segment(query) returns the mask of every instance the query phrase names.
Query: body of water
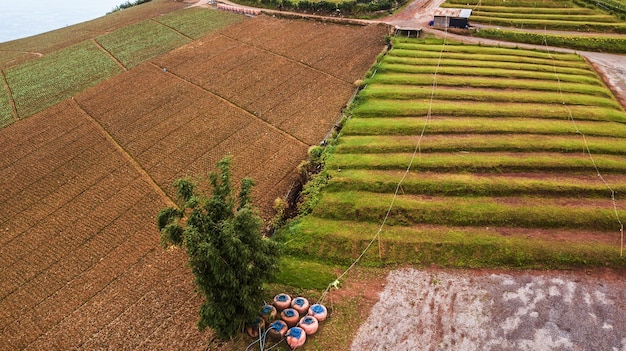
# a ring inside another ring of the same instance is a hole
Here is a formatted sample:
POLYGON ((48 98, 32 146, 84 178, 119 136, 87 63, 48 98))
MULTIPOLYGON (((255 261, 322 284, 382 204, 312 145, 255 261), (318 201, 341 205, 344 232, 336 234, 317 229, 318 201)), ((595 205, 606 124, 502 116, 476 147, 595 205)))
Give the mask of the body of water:
POLYGON ((0 42, 5 42, 46 32, 66 26, 83 22, 103 16, 117 6, 125 2, 124 0, 13 0, 0 0, 0 42))

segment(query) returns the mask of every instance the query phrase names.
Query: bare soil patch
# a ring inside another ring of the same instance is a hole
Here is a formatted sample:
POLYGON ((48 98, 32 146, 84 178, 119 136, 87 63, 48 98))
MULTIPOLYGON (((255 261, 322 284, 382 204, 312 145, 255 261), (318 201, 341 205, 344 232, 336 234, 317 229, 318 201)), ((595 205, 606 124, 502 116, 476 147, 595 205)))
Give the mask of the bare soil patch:
POLYGON ((623 280, 623 272, 602 271, 578 272, 515 272, 481 271, 421 270, 407 268, 390 272, 385 288, 380 295, 380 300, 373 308, 369 317, 361 327, 352 344, 351 350, 444 350, 449 349, 476 350, 617 350, 626 348, 626 306, 624 302, 626 285, 623 280))

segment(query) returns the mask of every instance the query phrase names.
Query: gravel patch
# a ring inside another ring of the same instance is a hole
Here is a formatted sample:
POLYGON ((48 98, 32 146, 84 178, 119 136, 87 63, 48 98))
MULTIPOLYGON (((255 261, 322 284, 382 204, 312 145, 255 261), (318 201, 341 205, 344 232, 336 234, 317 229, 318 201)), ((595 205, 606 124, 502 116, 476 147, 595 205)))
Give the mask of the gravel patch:
POLYGON ((379 302, 375 304, 368 318, 361 326, 350 350, 576 350, 626 350, 626 283, 622 276, 601 274, 588 275, 583 272, 524 272, 502 273, 467 271, 426 271, 407 268, 390 272, 385 289, 381 292, 379 302))

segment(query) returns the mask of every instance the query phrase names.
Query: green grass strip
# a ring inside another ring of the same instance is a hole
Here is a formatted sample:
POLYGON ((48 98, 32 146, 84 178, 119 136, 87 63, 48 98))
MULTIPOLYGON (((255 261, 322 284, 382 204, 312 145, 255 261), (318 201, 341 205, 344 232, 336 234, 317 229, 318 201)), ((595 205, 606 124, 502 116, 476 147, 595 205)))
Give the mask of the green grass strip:
MULTIPOLYGON (((422 153, 414 162, 411 169, 415 171, 460 172, 489 172, 493 173, 510 172, 586 172, 595 173, 594 167, 589 157, 583 154, 577 155, 553 153, 422 153)), ((328 157, 326 164, 329 169, 359 169, 392 170, 405 169, 409 163, 412 155, 411 153, 391 153, 383 155, 377 154, 334 154, 328 157)), ((626 157, 610 155, 593 155, 594 160, 602 173, 626 173, 626 157)))
MULTIPOLYGON (((401 187, 401 194, 418 194, 432 196, 491 196, 495 197, 512 196, 568 197, 577 198, 592 197, 610 199, 611 193, 607 188, 595 175, 574 177, 555 174, 538 174, 534 177, 525 176, 486 174, 462 174, 419 172, 411 172, 405 177, 401 187)), ((344 169, 340 171, 329 169, 331 179, 324 189, 328 192, 357 191, 363 191, 377 193, 393 193, 404 175, 404 171, 398 170, 383 171, 379 170, 356 170, 344 169)), ((626 192, 626 179, 620 177, 620 182, 613 181, 611 185, 613 189, 619 193, 626 192)))
POLYGON ((276 282, 282 284, 302 289, 315 289, 322 290, 326 288, 328 283, 336 279, 335 267, 333 266, 290 256, 282 255, 280 261, 279 266, 279 270, 276 276, 276 282))
POLYGON ((516 70, 532 72, 551 72, 554 78, 554 73, 561 74, 575 75, 597 77, 597 74, 589 69, 589 67, 581 68, 573 68, 553 65, 549 61, 544 64, 512 62, 487 61, 474 59, 473 57, 468 57, 464 59, 449 59, 444 56, 440 61, 438 58, 418 58, 391 56, 386 56, 383 62, 387 64, 412 65, 419 66, 435 66, 440 65, 445 68, 458 67, 489 68, 497 69, 516 70))
MULTIPOLYGON (((439 134, 428 134, 421 140, 420 149, 424 152, 460 152, 464 151, 483 152, 553 152, 576 153, 585 151, 584 141, 580 135, 544 135, 522 134, 507 134, 503 135, 493 134, 463 134, 459 135, 439 134)), ((355 136, 343 135, 332 152, 339 153, 386 153, 411 152, 415 149, 419 136, 382 136, 378 135, 366 136, 355 136)), ((626 139, 588 137, 584 138, 592 154, 626 155, 626 139)))
MULTIPOLYGON (((436 71, 438 75, 469 75, 487 77, 513 78, 551 80, 556 84, 557 78, 554 72, 544 72, 481 67, 454 67, 442 66, 438 68, 435 66, 423 66, 387 63, 383 61, 377 68, 377 71, 384 72, 403 73, 426 74, 434 74, 436 71)), ((559 73, 558 77, 561 82, 568 82, 600 85, 602 84, 597 76, 585 75, 578 75, 559 73)))
POLYGON ((473 7, 477 5, 484 6, 501 6, 505 5, 508 7, 540 8, 576 8, 580 7, 572 1, 566 0, 561 1, 549 0, 507 0, 505 3, 501 0, 447 0, 444 4, 447 6, 455 5, 453 7, 458 5, 463 6, 463 5, 473 7))
POLYGON ((568 21, 533 19, 524 19, 504 18, 481 16, 476 16, 472 15, 471 18, 472 23, 482 23, 488 25, 524 28, 529 28, 542 29, 547 27, 549 30, 572 31, 597 32, 626 33, 626 23, 611 23, 597 22, 581 21, 577 22, 573 21, 568 21))
MULTIPOLYGON (((622 107, 616 100, 609 98, 578 94, 554 92, 543 92, 523 90, 518 90, 514 91, 508 90, 492 90, 443 88, 438 86, 434 91, 430 86, 388 85, 369 85, 366 89, 362 90, 359 95, 361 99, 368 98, 391 100, 409 100, 426 99, 432 97, 438 100, 489 102, 531 103, 554 104, 580 105, 612 108, 619 111, 622 107)), ((623 119, 626 121, 626 114, 623 119)))
MULTIPOLYGON (((532 134, 555 135, 575 135, 576 131, 571 121, 521 119, 499 119, 495 121, 491 119, 479 118, 460 118, 446 119, 436 118, 429 121, 425 133, 434 134, 440 133, 449 134, 464 134, 468 133, 489 134, 532 134)), ((359 118, 351 119, 342 130, 342 135, 419 135, 424 127, 425 117, 417 118, 399 117, 401 118, 359 118)), ((577 121, 575 125, 587 136, 592 136, 626 138, 626 125, 622 124, 606 122, 593 122, 577 121)))
POLYGON ((584 22, 601 23, 614 23, 619 21, 616 17, 605 14, 570 14, 561 12, 561 13, 540 14, 534 13, 525 13, 485 11, 481 9, 472 12, 472 21, 474 17, 485 18, 512 19, 544 20, 549 21, 577 22, 578 23, 584 22))
POLYGON ((196 7, 182 10, 167 14, 156 18, 157 21, 186 35, 195 39, 198 39, 207 34, 243 20, 246 17, 225 11, 221 11, 196 7))
POLYGON ((100 44, 123 64, 127 68, 133 67, 160 54, 165 53, 192 41, 179 33, 163 25, 150 20, 146 20, 136 24, 117 30, 112 33, 101 36, 96 39, 100 44))
POLYGON ((546 41, 548 46, 568 48, 578 50, 603 52, 621 54, 626 53, 626 39, 622 38, 600 37, 574 36, 532 33, 492 29, 482 29, 473 33, 474 36, 485 38, 502 40, 539 45, 544 45, 546 41))
POLYGON ((121 68, 104 52, 91 41, 86 41, 81 43, 11 68, 5 71, 7 81, 12 91, 18 114, 20 118, 25 118, 43 110, 116 74, 122 72, 121 68))
MULTIPOLYGON (((543 58, 529 57, 514 55, 503 55, 485 54, 473 53, 469 57, 473 61, 509 62, 514 63, 537 64, 564 67, 578 68, 588 70, 592 69, 585 61, 557 60, 550 58, 543 58)), ((394 48, 393 50, 389 51, 385 57, 385 61, 395 57, 418 58, 425 58, 438 59, 440 56, 440 52, 432 51, 411 50, 394 48)), ((441 56, 447 60, 468 60, 468 55, 465 53, 460 53, 448 52, 441 56)))
MULTIPOLYGON (((556 92, 561 91, 565 93, 576 93, 614 98, 610 90, 603 86, 598 84, 571 83, 561 82, 561 84, 555 84, 554 80, 515 79, 488 77, 464 76, 450 76, 438 75, 436 81, 438 87, 447 86, 483 88, 510 89, 519 89, 556 92)), ((429 86, 433 84, 433 76, 430 74, 417 74, 378 72, 375 76, 367 79, 366 83, 406 85, 427 85, 429 86)))
MULTIPOLYGON (((551 53, 543 51, 499 47, 475 45, 452 45, 447 42, 443 50, 444 53, 455 53, 500 55, 513 56, 531 57, 549 59, 553 59, 557 61, 585 61, 579 55, 563 53, 551 53)), ((418 40, 414 39, 394 39, 394 49, 402 49, 424 51, 429 51, 442 52, 442 44, 428 44, 422 43, 418 40)))
POLYGON ((428 99, 418 100, 407 100, 369 99, 359 97, 359 104, 352 109, 353 116, 366 118, 391 116, 396 117, 405 117, 426 116, 430 108, 433 116, 473 117, 490 118, 500 118, 504 117, 517 118, 558 119, 568 119, 570 111, 575 121, 608 121, 622 123, 626 122, 626 113, 613 108, 590 106, 566 106, 556 103, 552 104, 530 103, 484 102, 460 101, 434 100, 431 105, 428 99))
MULTIPOLYGON (((485 226, 535 228, 561 228, 612 231, 619 232, 619 225, 616 221, 614 212, 609 199, 604 207, 585 205, 586 200, 572 199, 576 204, 568 206, 561 204, 568 199, 540 198, 536 197, 512 198, 470 197, 432 197, 401 195, 395 199, 393 207, 387 222, 390 226, 423 224, 461 226, 485 226)), ((315 216, 329 219, 342 220, 348 218, 354 221, 381 222, 391 202, 392 194, 384 194, 356 191, 326 192, 319 205, 313 212, 315 216)), ((618 211, 621 217, 626 216, 626 211, 618 211)))
MULTIPOLYGON (((379 255, 378 245, 374 245, 361 259, 361 264, 372 266, 397 263, 409 263, 423 265, 434 264, 451 267, 512 267, 535 268, 562 268, 583 265, 625 265, 626 259, 619 258, 619 246, 596 243, 592 245, 571 241, 564 245, 560 241, 537 238, 528 239, 525 235, 501 235, 492 230, 476 227, 452 227, 440 226, 396 227, 385 226, 381 236, 381 250, 379 255)), ((283 249, 285 253, 348 265, 358 257, 377 232, 379 224, 366 222, 340 221, 308 216, 302 220, 292 223, 290 230, 285 237, 289 242, 283 249)))

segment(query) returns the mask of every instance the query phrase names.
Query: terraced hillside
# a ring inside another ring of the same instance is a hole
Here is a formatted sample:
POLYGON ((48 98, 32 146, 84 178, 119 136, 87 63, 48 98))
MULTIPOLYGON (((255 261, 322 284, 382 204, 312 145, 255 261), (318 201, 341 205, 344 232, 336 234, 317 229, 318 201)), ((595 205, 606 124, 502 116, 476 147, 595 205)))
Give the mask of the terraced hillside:
POLYGON ((357 97, 351 119, 345 124, 337 143, 327 152, 325 176, 329 179, 313 212, 294 225, 287 235, 289 252, 296 255, 340 263, 351 263, 375 237, 373 245, 363 259, 370 264, 405 262, 469 267, 488 266, 549 266, 625 264, 620 255, 620 223, 626 216, 626 203, 620 195, 612 202, 612 190, 619 194, 626 192, 626 114, 590 66, 578 55, 444 43, 440 40, 395 39, 393 48, 374 68, 366 86, 357 97), (383 221, 382 233, 376 236, 383 221))
POLYGON ((528 29, 542 29, 572 31, 626 33, 626 23, 618 17, 606 10, 602 10, 597 3, 593 4, 599 7, 587 7, 579 6, 580 2, 570 1, 543 0, 539 1, 533 0, 516 0, 504 2, 500 0, 448 0, 442 6, 447 7, 468 8, 473 9, 470 22, 488 25, 523 28, 528 29))

